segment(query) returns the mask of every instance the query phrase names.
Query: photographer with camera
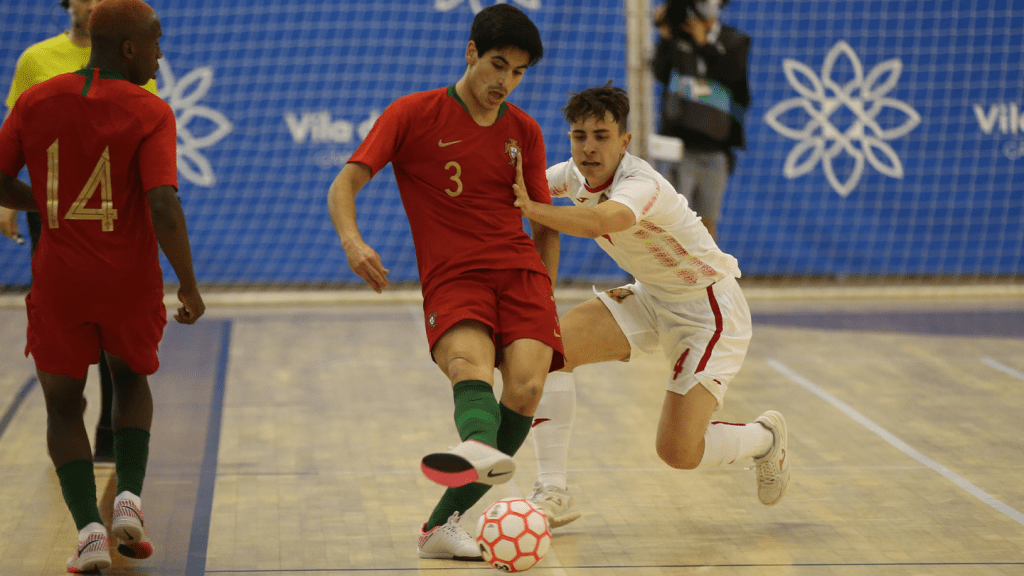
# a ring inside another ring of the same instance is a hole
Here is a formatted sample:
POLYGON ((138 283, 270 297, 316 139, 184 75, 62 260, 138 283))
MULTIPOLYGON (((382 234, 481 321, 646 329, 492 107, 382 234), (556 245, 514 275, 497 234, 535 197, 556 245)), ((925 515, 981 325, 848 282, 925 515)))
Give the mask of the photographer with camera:
POLYGON ((687 200, 713 237, 717 239, 716 225, 720 218, 724 193, 728 178, 736 164, 733 148, 745 148, 743 119, 750 103, 747 66, 750 38, 737 29, 720 23, 719 12, 730 0, 669 0, 655 11, 655 23, 661 36, 652 65, 655 78, 663 84, 660 134, 679 138, 683 141, 685 152, 681 162, 659 166, 666 177, 687 200))

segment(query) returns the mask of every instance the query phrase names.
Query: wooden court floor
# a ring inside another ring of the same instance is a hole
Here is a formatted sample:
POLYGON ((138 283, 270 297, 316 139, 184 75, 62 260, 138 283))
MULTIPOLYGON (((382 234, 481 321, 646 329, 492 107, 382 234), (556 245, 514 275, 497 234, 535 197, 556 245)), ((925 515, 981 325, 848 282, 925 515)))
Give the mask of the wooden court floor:
MULTIPOLYGON (((770 509, 759 504, 749 463, 708 471, 675 471, 660 463, 654 451, 655 427, 669 367, 660 356, 578 369, 578 413, 570 462, 570 487, 585 515, 554 533, 553 548, 533 573, 552 575, 979 575, 1024 575, 1024 301, 1020 298, 758 298, 750 295, 756 331, 744 368, 729 389, 721 421, 751 421, 767 408, 781 411, 788 420, 792 481, 784 501, 770 509)), ((143 502, 156 553, 145 562, 114 557, 112 575, 175 575, 492 574, 485 565, 416 558, 416 532, 442 491, 418 472, 421 455, 456 444, 450 390, 426 352, 421 309, 414 301, 397 303, 268 307, 213 306, 195 327, 169 325, 162 348, 162 368, 152 381, 157 413, 143 502)), ((76 538, 45 448, 45 412, 31 361, 23 358, 25 310, 0 309, 0 576, 61 575, 76 538)), ((492 489, 463 522, 470 530, 485 505, 498 498, 529 493, 536 473, 531 439, 516 456, 519 469, 513 483, 492 489)), ((110 466, 99 466, 96 473, 101 506, 108 517, 116 479, 110 466)), ((93 431, 100 396, 94 370, 88 390, 87 428, 93 431)))

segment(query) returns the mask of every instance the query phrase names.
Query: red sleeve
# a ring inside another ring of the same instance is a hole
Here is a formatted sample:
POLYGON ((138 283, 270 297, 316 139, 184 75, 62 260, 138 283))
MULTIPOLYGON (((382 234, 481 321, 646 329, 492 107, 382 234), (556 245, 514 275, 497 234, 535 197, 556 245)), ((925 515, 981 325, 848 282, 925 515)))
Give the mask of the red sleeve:
POLYGON ((147 192, 161 186, 171 185, 178 189, 177 172, 176 139, 176 127, 174 115, 170 107, 161 101, 162 106, 158 109, 153 110, 154 117, 160 118, 153 131, 141 143, 139 149, 139 162, 143 191, 147 192))
POLYGON ((376 121, 365 139, 347 162, 364 164, 371 169, 371 177, 389 163, 397 153, 398 149, 408 132, 409 126, 405 113, 407 109, 405 99, 401 98, 388 106, 376 121))
POLYGON ((528 193, 533 201, 552 205, 546 174, 546 154, 543 137, 539 126, 532 118, 528 118, 528 128, 531 134, 531 140, 529 145, 524 151, 523 174, 528 193))
POLYGON ((25 158, 17 130, 20 118, 19 108, 17 103, 0 130, 0 172, 16 178, 25 164, 25 158))

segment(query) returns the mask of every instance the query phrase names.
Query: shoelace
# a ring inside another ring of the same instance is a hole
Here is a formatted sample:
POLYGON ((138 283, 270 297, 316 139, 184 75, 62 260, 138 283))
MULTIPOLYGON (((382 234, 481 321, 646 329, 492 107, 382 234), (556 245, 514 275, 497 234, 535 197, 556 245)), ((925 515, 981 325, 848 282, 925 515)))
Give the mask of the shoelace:
POLYGON ((776 483, 779 479, 780 471, 778 465, 778 458, 767 458, 766 456, 764 460, 755 464, 748 469, 755 469, 759 477, 759 478, 767 481, 771 483, 776 483))
POLYGON ((753 468, 755 468, 759 477, 764 480, 774 483, 778 480, 778 467, 774 461, 768 461, 756 464, 753 468))
POLYGON ((443 527, 442 530, 462 540, 473 539, 466 531, 462 529, 459 523, 460 514, 456 510, 443 527))

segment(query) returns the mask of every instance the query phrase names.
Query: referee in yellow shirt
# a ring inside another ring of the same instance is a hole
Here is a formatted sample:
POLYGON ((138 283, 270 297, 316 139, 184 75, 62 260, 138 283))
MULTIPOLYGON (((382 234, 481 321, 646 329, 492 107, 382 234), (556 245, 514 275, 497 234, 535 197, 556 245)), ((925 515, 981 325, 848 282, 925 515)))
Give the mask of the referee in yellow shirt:
MULTIPOLYGON (((91 50, 88 22, 92 9, 104 0, 60 0, 60 5, 70 16, 70 29, 31 46, 22 53, 18 60, 14 78, 6 100, 7 116, 18 99, 24 92, 33 86, 61 74, 74 72, 84 68, 89 61, 91 50)), ((112 386, 110 372, 103 355, 100 354, 99 368, 101 376, 102 406, 96 437, 95 460, 113 463, 113 433, 111 423, 112 386)), ((24 242, 19 230, 17 211, 0 206, 0 234, 20 243, 24 242)), ((26 212, 32 253, 34 253, 41 231, 41 221, 39 212, 26 212)), ((151 80, 143 87, 153 93, 157 93, 155 80, 151 80)))

